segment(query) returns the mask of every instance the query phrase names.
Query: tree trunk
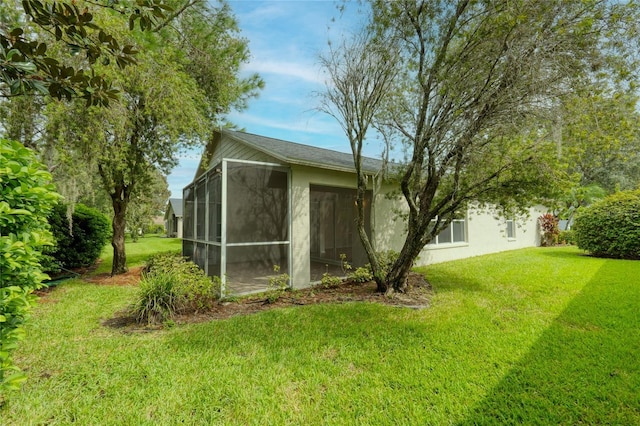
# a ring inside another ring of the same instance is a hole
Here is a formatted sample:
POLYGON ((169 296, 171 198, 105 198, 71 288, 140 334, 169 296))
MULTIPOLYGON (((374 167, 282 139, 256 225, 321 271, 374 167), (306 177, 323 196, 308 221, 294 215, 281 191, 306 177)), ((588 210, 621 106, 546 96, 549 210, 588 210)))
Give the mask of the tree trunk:
POLYGON ((417 258, 424 246, 422 242, 421 232, 415 231, 412 232, 410 228, 403 247, 398 258, 391 268, 387 275, 386 279, 388 287, 387 292, 391 291, 403 293, 407 291, 407 280, 415 259, 417 258))
POLYGON ((125 246, 125 236, 127 199, 127 191, 122 187, 117 187, 115 191, 111 195, 114 214, 112 224, 113 234, 111 244, 113 248, 113 261, 111 275, 113 276, 127 272, 125 246))
POLYGON ((398 259, 392 267, 387 276, 387 286, 388 284, 387 293, 391 290, 395 292, 404 293, 407 287, 407 278, 413 263, 411 256, 405 255, 403 257, 403 251, 398 259))
MULTIPOLYGON (((367 185, 366 180, 361 171, 359 166, 356 166, 358 178, 358 184, 356 200, 357 216, 357 228, 361 242, 369 260, 373 276, 377 286, 377 291, 382 293, 386 292, 388 288, 386 280, 382 273, 378 257, 374 248, 365 230, 365 198, 367 185)), ((377 194, 373 193, 372 198, 377 194)))

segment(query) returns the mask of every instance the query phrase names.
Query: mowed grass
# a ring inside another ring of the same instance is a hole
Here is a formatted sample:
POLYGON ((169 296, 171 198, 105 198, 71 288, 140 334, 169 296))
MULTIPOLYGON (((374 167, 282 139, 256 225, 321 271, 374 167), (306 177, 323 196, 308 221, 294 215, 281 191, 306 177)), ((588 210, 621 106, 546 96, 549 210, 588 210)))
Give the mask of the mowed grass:
MULTIPOLYGON (((133 242, 128 236, 125 243, 125 250, 128 267, 134 267, 143 265, 150 255, 154 253, 170 251, 181 252, 182 240, 177 238, 168 238, 164 236, 154 235, 149 235, 144 237, 140 237, 137 242, 133 242)), ((110 272, 112 267, 113 257, 113 248, 111 244, 107 244, 102 252, 100 264, 94 273, 97 274, 110 272)))
POLYGON ((363 303, 305 306, 270 311, 221 321, 177 326, 167 330, 144 333, 128 333, 101 325, 131 301, 136 287, 93 286, 77 280, 65 284, 44 299, 35 312, 24 343, 16 353, 16 360, 30 375, 21 392, 11 394, 0 413, 3 424, 220 424, 224 425, 345 424, 371 425, 390 424, 640 424, 640 262, 589 258, 570 248, 534 248, 435 265, 423 270, 436 291, 430 308, 420 311, 363 303))

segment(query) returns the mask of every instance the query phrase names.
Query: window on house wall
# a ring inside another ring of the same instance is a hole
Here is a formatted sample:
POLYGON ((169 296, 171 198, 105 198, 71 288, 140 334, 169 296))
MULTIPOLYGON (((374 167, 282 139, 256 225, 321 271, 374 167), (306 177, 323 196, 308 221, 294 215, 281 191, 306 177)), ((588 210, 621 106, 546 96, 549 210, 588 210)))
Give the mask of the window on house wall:
MULTIPOLYGON (((466 242, 466 219, 462 217, 455 219, 444 229, 434 238, 431 240, 429 244, 438 244, 457 243, 466 242)), ((437 221, 435 219, 431 221, 434 223, 437 221)))
POLYGON ((506 220, 506 229, 507 239, 515 239, 516 237, 515 220, 511 219, 507 219, 509 220, 506 220))

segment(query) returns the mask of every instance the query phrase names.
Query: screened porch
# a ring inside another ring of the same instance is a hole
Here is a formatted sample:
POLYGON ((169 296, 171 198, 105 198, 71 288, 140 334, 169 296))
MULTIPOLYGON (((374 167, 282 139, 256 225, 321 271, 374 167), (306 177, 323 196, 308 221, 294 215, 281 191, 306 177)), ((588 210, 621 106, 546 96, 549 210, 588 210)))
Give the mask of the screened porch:
POLYGON ((289 169, 280 165, 247 161, 224 159, 183 190, 184 214, 183 255, 191 259, 210 276, 221 277, 223 295, 240 294, 267 290, 270 277, 283 273, 291 274, 290 268, 291 250, 290 238, 291 230, 290 216, 289 169), (274 265, 280 269, 278 273, 274 273, 274 265))

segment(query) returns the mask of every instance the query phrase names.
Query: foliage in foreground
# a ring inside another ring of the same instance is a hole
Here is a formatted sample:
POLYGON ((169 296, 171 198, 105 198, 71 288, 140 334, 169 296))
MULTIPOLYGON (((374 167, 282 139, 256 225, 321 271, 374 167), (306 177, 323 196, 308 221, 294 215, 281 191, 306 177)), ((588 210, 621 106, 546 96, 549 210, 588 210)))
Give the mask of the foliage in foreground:
POLYGON ((63 268, 75 268, 93 265, 110 239, 111 233, 111 225, 109 219, 102 213, 96 209, 88 207, 82 204, 76 204, 71 219, 72 226, 70 230, 67 214, 67 206, 58 204, 48 219, 56 242, 54 249, 47 253, 60 263, 63 268))
POLYGON ((615 193, 581 211, 575 221, 575 234, 578 247, 596 256, 635 259, 640 259, 640 190, 615 193))
POLYGON ((117 91, 103 74, 94 72, 96 63, 108 64, 112 60, 120 68, 136 63, 136 49, 120 37, 116 38, 110 29, 101 28, 93 17, 100 8, 110 8, 127 17, 131 30, 138 22, 141 30, 150 30, 161 22, 172 10, 167 1, 136 0, 132 2, 103 2, 93 5, 66 0, 53 2, 41 0, 7 1, 8 10, 21 15, 16 24, 21 26, 4 25, 0 26, 0 59, 2 66, 0 77, 0 94, 4 97, 29 94, 36 92, 61 100, 81 96, 88 105, 106 105, 117 96, 117 91), (51 55, 54 51, 52 37, 40 35, 34 39, 34 27, 29 28, 26 23, 39 27, 45 33, 55 34, 56 39, 64 43, 68 52, 75 60, 72 65, 67 58, 63 59, 51 55), (87 66, 92 70, 87 73, 87 66))
POLYGON ((0 399, 7 390, 16 389, 25 377, 14 364, 11 354, 25 335, 23 327, 33 304, 32 291, 40 286, 42 281, 47 276, 42 273, 40 264, 42 247, 52 244, 52 236, 48 229, 47 214, 59 198, 51 183, 51 177, 32 152, 17 142, 0 139, 0 254, 0 324, 0 399))
POLYGON ((221 283, 218 277, 208 277, 197 265, 178 254, 172 253, 161 253, 150 258, 144 272, 136 302, 131 309, 134 316, 139 323, 160 324, 170 320, 177 313, 188 313, 197 312, 210 307, 220 297, 220 287, 221 283))

